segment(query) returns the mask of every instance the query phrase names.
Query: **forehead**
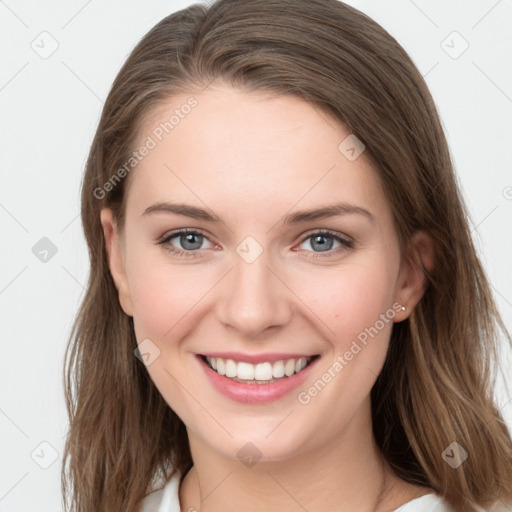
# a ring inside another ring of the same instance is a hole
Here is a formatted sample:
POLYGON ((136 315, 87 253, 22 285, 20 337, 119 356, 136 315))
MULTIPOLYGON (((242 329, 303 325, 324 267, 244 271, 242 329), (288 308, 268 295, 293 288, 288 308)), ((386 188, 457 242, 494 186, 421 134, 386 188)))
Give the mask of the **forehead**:
POLYGON ((235 210, 239 216, 252 216, 276 209, 286 211, 299 201, 301 208, 342 201, 371 205, 378 216, 385 213, 386 206, 378 177, 363 153, 356 160, 347 158, 343 143, 351 135, 344 126, 312 104, 290 95, 273 95, 257 92, 244 92, 227 87, 207 88, 204 92, 176 94, 161 104, 145 120, 140 129, 139 146, 146 144, 151 147, 132 173, 130 189, 138 194, 129 193, 127 211, 140 214, 151 201, 184 201, 230 212, 228 206, 235 210))

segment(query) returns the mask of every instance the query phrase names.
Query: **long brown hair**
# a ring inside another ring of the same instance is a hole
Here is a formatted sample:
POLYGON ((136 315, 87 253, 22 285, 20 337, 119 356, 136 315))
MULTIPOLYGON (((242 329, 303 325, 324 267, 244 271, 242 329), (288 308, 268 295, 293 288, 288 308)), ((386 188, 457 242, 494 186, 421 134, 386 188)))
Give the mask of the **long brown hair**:
POLYGON ((100 218, 100 209, 109 206, 122 230, 126 193, 131 174, 118 172, 130 159, 146 117, 173 94, 200 90, 215 79, 247 91, 257 90, 293 95, 332 115, 360 139, 383 183, 404 250, 417 229, 426 231, 435 242, 435 261, 424 296, 406 321, 394 325, 385 366, 371 392, 374 436, 387 461, 398 475, 408 482, 429 486, 444 497, 458 512, 475 510, 499 500, 512 500, 512 441, 493 399, 494 371, 500 334, 510 343, 510 337, 500 317, 468 229, 468 215, 456 181, 447 144, 434 102, 422 77, 402 47, 384 29, 361 12, 336 0, 219 0, 208 7, 197 4, 164 18, 139 42, 119 72, 108 95, 86 165, 82 186, 82 221, 90 255, 90 272, 86 293, 73 326, 66 355, 64 378, 70 427, 62 467, 62 486, 65 504, 69 501, 77 512, 135 512, 158 475, 167 480, 175 469, 185 473, 192 464, 185 426, 160 395, 143 364, 133 354, 137 345, 132 318, 123 313, 109 268, 100 218), (441 455, 455 441, 470 455, 456 470, 441 455), (119 178, 113 186, 104 187, 115 175, 119 178))

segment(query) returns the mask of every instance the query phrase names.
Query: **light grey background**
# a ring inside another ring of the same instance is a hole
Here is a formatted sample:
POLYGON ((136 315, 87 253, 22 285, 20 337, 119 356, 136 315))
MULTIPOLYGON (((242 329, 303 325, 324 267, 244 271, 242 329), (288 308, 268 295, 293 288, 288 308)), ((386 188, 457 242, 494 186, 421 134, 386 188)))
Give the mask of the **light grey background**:
MULTIPOLYGON (((2 237, 0 275, 0 330, 2 353, 0 372, 0 512, 61 511, 60 462, 67 425, 62 388, 63 353, 88 273, 88 255, 79 219, 79 187, 86 157, 104 101, 115 76, 131 49, 154 24, 170 13, 194 3, 189 1, 116 2, 105 0, 47 2, 0 0, 0 137, 1 145, 0 226, 2 237), (48 254, 44 263, 34 253, 45 236, 57 247, 56 255, 48 254), (46 55, 58 44, 53 54, 46 55)), ((349 2, 383 25, 407 50, 428 82, 443 119, 460 182, 472 214, 473 232, 507 326, 512 331, 512 274, 509 266, 512 259, 512 180, 510 147, 512 140, 512 0, 451 1, 399 0, 383 2, 353 0, 349 2)), ((498 401, 508 425, 512 427, 512 404, 502 381, 497 386, 498 401)), ((512 380, 509 350, 502 355, 508 371, 507 382, 512 380)))

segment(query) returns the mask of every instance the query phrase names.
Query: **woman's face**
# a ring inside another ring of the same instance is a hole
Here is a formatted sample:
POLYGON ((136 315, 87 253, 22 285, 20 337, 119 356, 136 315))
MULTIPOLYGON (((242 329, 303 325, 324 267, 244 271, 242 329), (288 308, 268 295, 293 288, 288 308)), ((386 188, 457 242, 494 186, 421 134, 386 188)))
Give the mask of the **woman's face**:
MULTIPOLYGON (((393 322, 403 320, 416 299, 411 287, 413 280, 400 266, 399 246, 389 206, 377 177, 365 158, 364 147, 342 126, 305 101, 289 96, 274 97, 237 91, 225 86, 172 97, 145 121, 139 146, 148 148, 132 175, 127 199, 125 228, 120 239, 114 233, 109 260, 124 311, 133 316, 136 336, 149 374, 167 402, 186 424, 190 437, 224 456, 275 460, 330 445, 351 425, 361 432, 371 428, 369 393, 384 363, 393 322), (301 358, 310 364, 293 376, 287 375, 301 368, 301 358), (212 369, 203 356, 207 356, 220 373, 212 369), (183 229, 191 231, 187 236, 176 232, 183 229), (397 303, 409 306, 405 314, 397 303)), ((110 210, 102 210, 102 222, 109 240, 110 210)))

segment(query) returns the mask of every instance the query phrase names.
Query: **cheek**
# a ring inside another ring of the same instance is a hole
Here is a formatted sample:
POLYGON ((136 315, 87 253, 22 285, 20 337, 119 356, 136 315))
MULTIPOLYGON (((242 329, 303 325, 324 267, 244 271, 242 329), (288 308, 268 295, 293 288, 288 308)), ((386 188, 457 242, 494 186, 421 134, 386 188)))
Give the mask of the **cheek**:
POLYGON ((194 387, 195 383, 190 380, 190 360, 182 342, 194 329, 196 312, 201 306, 200 300, 212 287, 215 277, 198 265, 178 265, 167 262, 164 250, 161 255, 142 250, 133 252, 130 262, 130 291, 133 307, 134 331, 139 344, 147 339, 152 340, 151 350, 158 354, 146 368, 153 382, 165 400, 185 423, 194 425, 194 418, 202 416, 203 412, 192 397, 201 396, 201 390, 194 387))
MULTIPOLYGON (((388 254, 368 252, 364 257, 351 259, 337 267, 326 267, 302 271, 282 272, 283 279, 295 293, 289 297, 318 327, 322 324, 329 329, 319 329, 336 344, 345 344, 366 328, 374 325, 380 315, 388 310, 393 302, 394 266, 388 254)), ((207 264, 176 264, 168 262, 164 251, 156 253, 141 249, 133 251, 130 267, 130 288, 137 339, 149 338, 162 341, 179 338, 186 326, 201 308, 201 302, 213 288, 223 273, 207 264)))
POLYGON ((382 257, 348 265, 325 276, 304 283, 303 294, 308 290, 312 308, 332 330, 325 338, 330 344, 330 350, 326 352, 325 362, 314 372, 297 394, 304 420, 315 423, 321 419, 323 430, 338 431, 367 398, 386 358, 395 314, 393 292, 394 288, 395 268, 392 262, 382 257), (325 409, 330 411, 326 417, 325 409), (325 293, 320 293, 321 287, 325 293))
POLYGON ((366 328, 374 325, 379 319, 381 314, 385 314, 391 308, 394 301, 393 292, 394 288, 395 272, 394 266, 382 254, 378 257, 370 257, 342 265, 336 269, 326 269, 313 273, 304 274, 297 285, 300 290, 297 294, 328 328, 327 335, 336 349, 342 349, 346 343, 353 339, 366 328))
POLYGON ((130 276, 130 294, 132 301, 134 322, 136 329, 137 339, 148 337, 163 341, 167 339, 175 338, 193 310, 198 304, 200 300, 212 287, 215 281, 212 271, 203 265, 185 265, 173 264, 166 260, 165 253, 162 249, 162 254, 135 253, 132 262, 130 276))

